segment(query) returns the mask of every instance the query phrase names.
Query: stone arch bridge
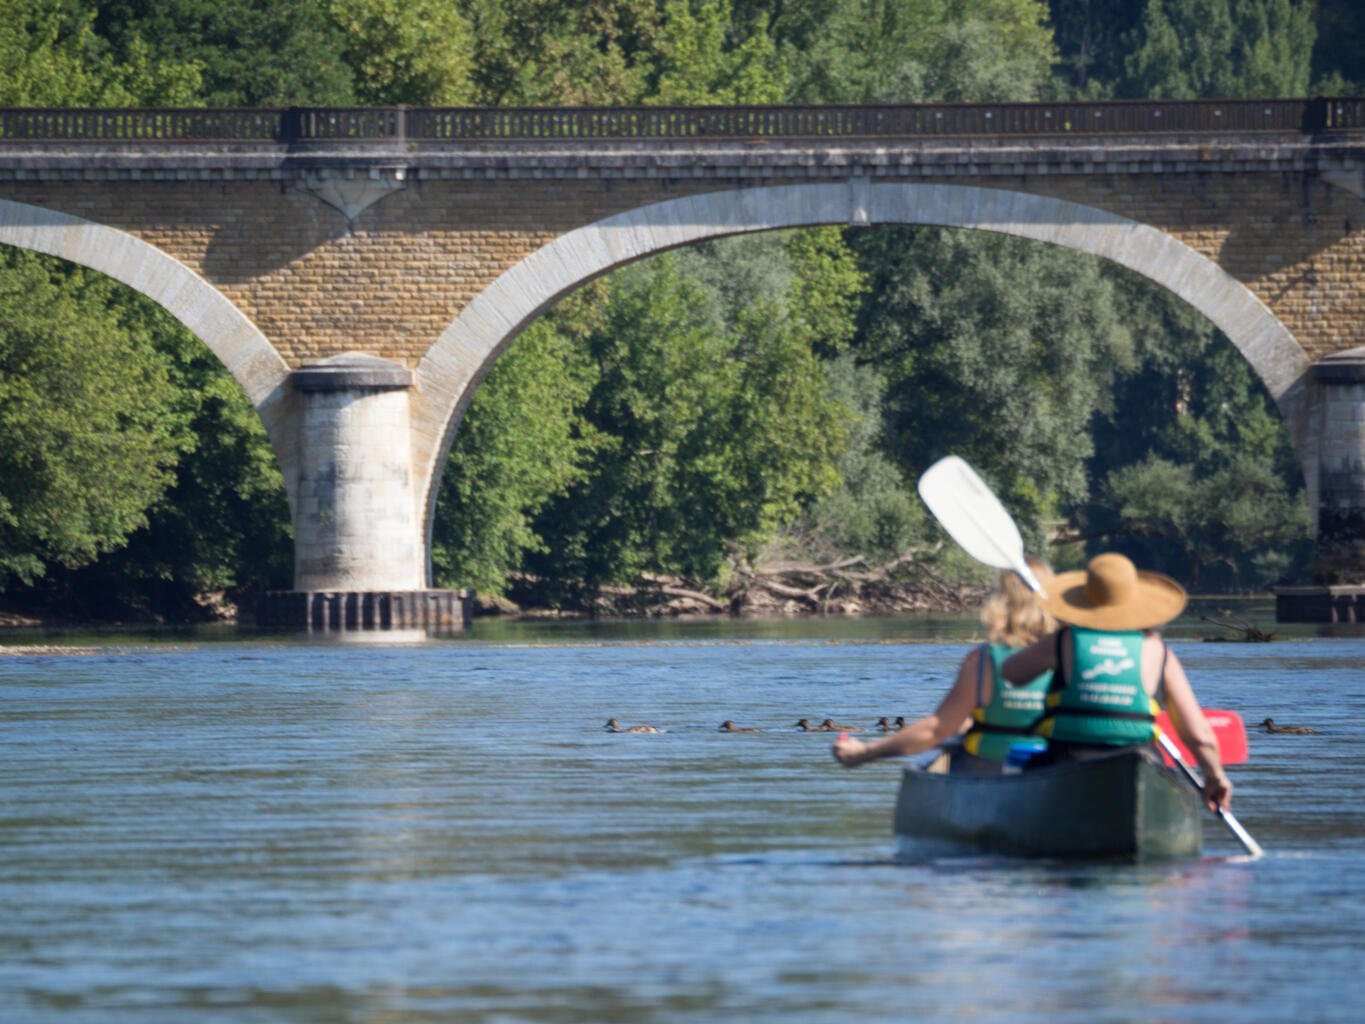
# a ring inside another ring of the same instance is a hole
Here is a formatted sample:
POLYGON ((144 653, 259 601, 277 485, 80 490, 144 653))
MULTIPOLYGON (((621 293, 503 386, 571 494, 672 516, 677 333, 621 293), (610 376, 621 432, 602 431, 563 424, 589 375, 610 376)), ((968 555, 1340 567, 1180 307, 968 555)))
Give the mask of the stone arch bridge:
MULTIPOLYGON (((1179 295, 1225 331, 1264 382, 1294 436, 1316 517, 1321 565, 1328 582, 1365 581, 1365 100, 830 107, 465 110, 368 109, 212 111, 0 110, 0 243, 48 253, 106 273, 164 306, 209 346, 244 388, 264 421, 286 481, 295 537, 295 591, 277 596, 276 616, 321 627, 459 622, 459 595, 430 589, 430 529, 439 475, 463 410, 493 362, 527 324, 568 292, 624 263, 683 244, 732 234, 822 224, 909 223, 976 228, 1062 245, 1121 263, 1179 295)), ((1315 596, 1353 616, 1355 591, 1324 590, 1315 596)))

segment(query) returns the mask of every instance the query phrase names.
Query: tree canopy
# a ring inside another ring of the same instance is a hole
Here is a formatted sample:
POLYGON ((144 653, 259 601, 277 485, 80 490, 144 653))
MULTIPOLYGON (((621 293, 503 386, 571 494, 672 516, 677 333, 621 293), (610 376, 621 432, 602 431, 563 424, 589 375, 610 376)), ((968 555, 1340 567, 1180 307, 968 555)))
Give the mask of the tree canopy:
POLYGON ((1275 96, 1305 95, 1309 84, 1312 48, 1316 33, 1311 6, 1288 0, 1149 0, 1139 32, 1140 45, 1127 57, 1121 95, 1137 98, 1193 99, 1202 97, 1275 96))
POLYGON ((147 334, 125 318, 107 316, 108 283, 83 273, 67 273, 39 256, 5 249, 0 284, 0 435, 5 441, 0 450, 0 575, 28 583, 41 576, 47 563, 79 567, 122 545, 146 520, 147 508, 161 498, 170 484, 178 454, 188 446, 187 425, 176 413, 173 388, 147 334))

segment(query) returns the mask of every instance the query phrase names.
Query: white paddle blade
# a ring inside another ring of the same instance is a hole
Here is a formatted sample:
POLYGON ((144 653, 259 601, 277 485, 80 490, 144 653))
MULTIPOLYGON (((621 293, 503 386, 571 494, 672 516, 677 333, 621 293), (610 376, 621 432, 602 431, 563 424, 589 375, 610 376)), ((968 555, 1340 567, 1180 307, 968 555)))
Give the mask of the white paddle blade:
POLYGON ((1014 520, 974 469, 960 457, 949 455, 934 463, 919 479, 918 490, 927 507, 950 536, 973 558, 988 566, 1016 571, 1031 589, 1042 595, 1042 585, 1025 562, 1022 539, 1014 520))

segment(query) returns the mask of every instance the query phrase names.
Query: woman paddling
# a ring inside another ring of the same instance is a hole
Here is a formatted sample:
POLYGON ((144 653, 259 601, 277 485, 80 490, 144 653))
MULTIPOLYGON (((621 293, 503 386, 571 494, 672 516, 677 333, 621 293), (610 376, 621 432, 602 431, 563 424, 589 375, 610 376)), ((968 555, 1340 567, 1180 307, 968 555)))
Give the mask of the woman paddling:
MULTIPOLYGON (((905 726, 878 742, 866 743, 844 736, 833 745, 833 757, 848 768, 879 758, 911 755, 944 743, 965 730, 963 745, 966 755, 956 757, 951 770, 997 772, 1012 744, 1031 740, 1031 729, 1041 715, 1051 673, 1047 672, 1025 687, 996 685, 1003 659, 1056 627, 1054 620, 1043 610, 1033 592, 1012 571, 999 573, 995 590, 982 607, 981 620, 988 633, 988 642, 973 649, 961 663, 954 684, 935 712, 905 726)), ((1047 588, 1053 577, 1044 563, 1029 558, 1029 566, 1047 588)))
POLYGON ((1203 795, 1211 808, 1228 808, 1233 788, 1221 765, 1216 739, 1200 708, 1181 663, 1156 630, 1179 615, 1188 600, 1182 587, 1167 576, 1137 569, 1127 557, 1111 552, 1091 559, 1086 570, 1064 573, 1044 585, 1043 608, 1066 625, 1006 659, 1001 670, 1009 684, 1030 686, 1040 673, 1054 671, 1046 699, 1047 710, 1034 731, 1048 740, 1048 750, 1030 762, 1030 766, 1106 755, 1126 746, 1149 744, 1155 737, 1155 715, 1164 704, 1179 737, 1195 757, 1204 775, 1203 795))

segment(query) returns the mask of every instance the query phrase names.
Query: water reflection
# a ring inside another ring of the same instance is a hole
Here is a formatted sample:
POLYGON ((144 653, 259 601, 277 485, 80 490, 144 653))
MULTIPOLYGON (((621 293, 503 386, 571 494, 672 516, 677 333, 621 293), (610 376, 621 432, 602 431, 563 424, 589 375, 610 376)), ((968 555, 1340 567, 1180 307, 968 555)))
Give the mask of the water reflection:
POLYGON ((402 645, 423 643, 449 635, 450 631, 432 631, 421 628, 402 629, 335 631, 324 633, 306 634, 297 638, 302 641, 356 645, 402 645))

